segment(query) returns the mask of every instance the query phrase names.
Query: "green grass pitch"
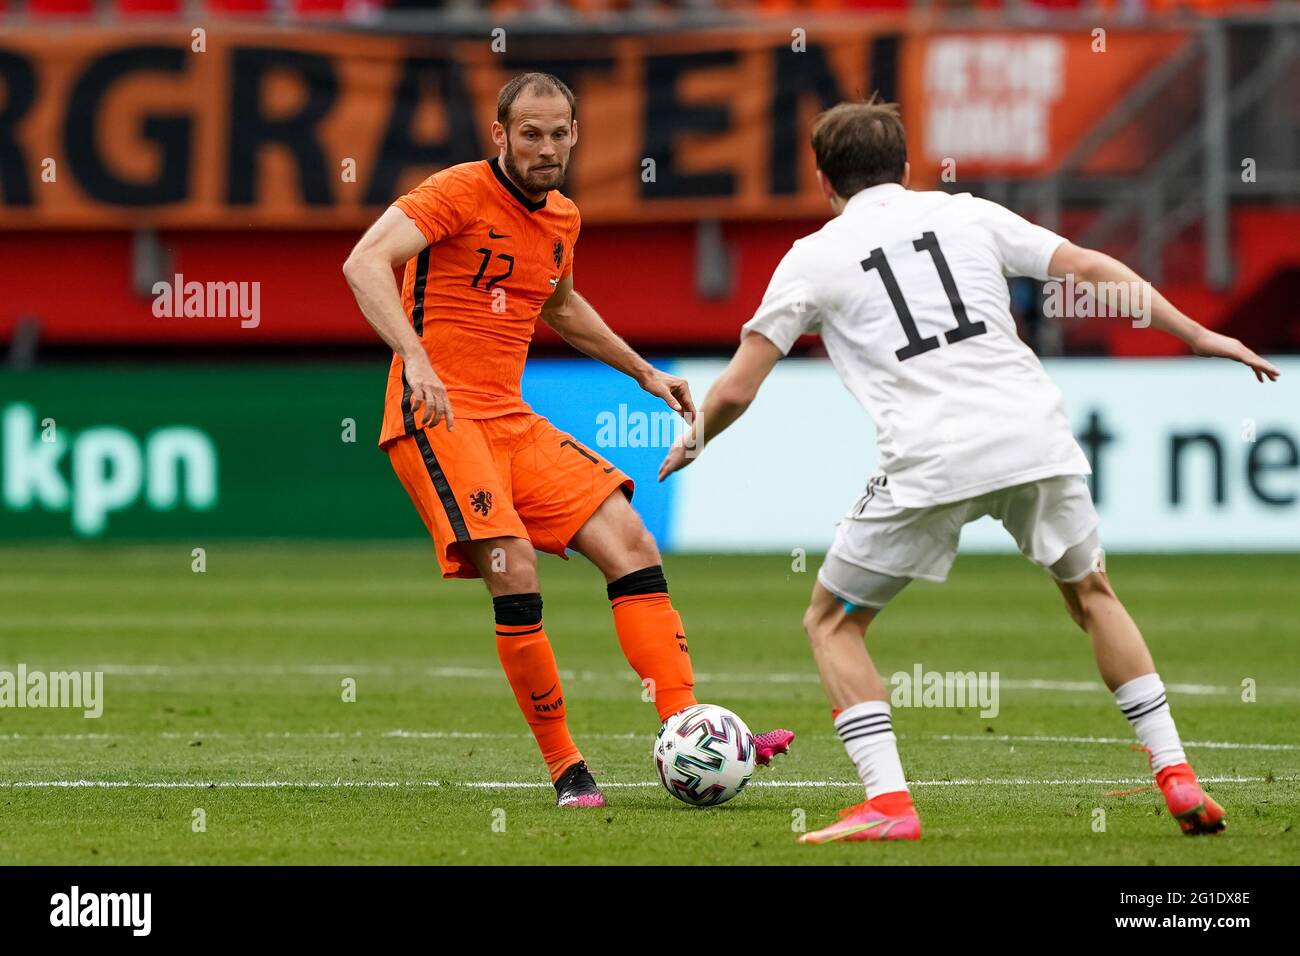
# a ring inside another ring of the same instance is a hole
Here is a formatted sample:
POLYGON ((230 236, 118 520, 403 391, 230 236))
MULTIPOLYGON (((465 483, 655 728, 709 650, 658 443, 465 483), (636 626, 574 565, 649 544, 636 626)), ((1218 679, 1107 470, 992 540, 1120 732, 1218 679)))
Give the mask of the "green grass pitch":
POLYGON ((788 556, 670 556, 667 577, 690 636, 700 699, 733 708, 757 731, 785 725, 800 734, 793 751, 727 806, 701 811, 677 803, 652 782, 651 742, 658 722, 619 651, 600 576, 586 562, 541 558, 546 623, 564 675, 571 727, 612 803, 605 811, 556 810, 545 771, 497 664, 488 598, 479 583, 437 581, 429 547, 418 544, 217 544, 207 546, 207 572, 193 573, 189 546, 0 547, 0 669, 105 669, 105 710, 97 721, 68 710, 0 709, 0 863, 328 863, 1271 864, 1300 862, 1300 734, 1300 634, 1295 605, 1300 556, 1112 556, 1111 577, 1152 646, 1192 761, 1230 815, 1226 834, 1194 840, 1181 836, 1156 792, 1106 796, 1147 782, 1146 757, 1129 748, 1130 730, 1097 680, 1086 639, 1069 621, 1048 578, 1018 558, 964 556, 945 586, 914 584, 874 624, 868 642, 882 670, 997 671, 1003 684, 998 717, 987 720, 971 709, 895 709, 901 751, 926 832, 920 844, 797 846, 797 826, 818 827, 862 795, 833 729, 799 622, 817 562, 796 573, 788 556), (346 678, 356 680, 356 702, 342 700, 346 678), (1256 700, 1241 700, 1246 678, 1257 682, 1256 700))

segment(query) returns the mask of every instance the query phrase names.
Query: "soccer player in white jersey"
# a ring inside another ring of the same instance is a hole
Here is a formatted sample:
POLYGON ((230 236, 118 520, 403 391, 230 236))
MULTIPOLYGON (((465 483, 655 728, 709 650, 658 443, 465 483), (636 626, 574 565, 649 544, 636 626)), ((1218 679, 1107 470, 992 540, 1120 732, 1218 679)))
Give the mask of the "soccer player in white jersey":
MULTIPOLYGON (((747 409, 768 373, 802 334, 819 332, 836 371, 876 424, 881 470, 837 527, 833 544, 818 574, 804 623, 840 736, 865 786, 867 801, 842 812, 840 821, 801 837, 801 842, 918 839, 921 829, 899 759, 885 684, 862 641, 873 616, 913 579, 944 581, 953 562, 962 526, 986 514, 1002 522, 1026 557, 1053 576, 1072 619, 1089 634, 1099 671, 1150 757, 1157 784, 1185 834, 1222 831, 1225 811, 1202 790, 1182 748, 1162 684, 1142 635, 1108 583, 1089 484, 1090 465, 1071 432, 1061 394, 1017 333, 1009 308, 1008 275, 1141 284, 1133 270, 1105 254, 1084 249, 994 203, 970 196, 910 190, 904 133, 896 105, 874 101, 839 104, 818 116, 811 134, 818 182, 836 216, 818 231, 796 242, 780 263, 733 359, 709 392, 694 430, 672 449, 660 469, 661 480, 682 467, 747 409)), ((1149 324, 1181 339, 1198 355, 1231 359, 1249 367, 1261 382, 1279 376, 1276 368, 1234 339, 1207 330, 1150 290, 1149 324)))

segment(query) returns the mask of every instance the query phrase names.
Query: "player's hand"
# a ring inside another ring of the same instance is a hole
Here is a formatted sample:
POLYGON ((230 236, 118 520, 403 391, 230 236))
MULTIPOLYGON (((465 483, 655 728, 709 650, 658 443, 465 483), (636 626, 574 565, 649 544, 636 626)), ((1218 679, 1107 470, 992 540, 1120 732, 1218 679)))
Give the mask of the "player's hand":
POLYGON ((697 455, 689 454, 686 445, 687 435, 682 435, 673 445, 661 464, 658 474, 658 480, 662 482, 671 474, 682 469, 691 463, 697 455))
POLYGON ((416 360, 405 364, 404 374, 411 391, 410 404, 415 416, 418 427, 422 428, 436 427, 439 422, 445 420, 448 432, 454 429, 454 416, 446 389, 426 357, 423 362, 416 360))
POLYGON ((640 384, 644 390, 660 398, 674 411, 685 416, 693 416, 696 410, 690 394, 689 385, 685 379, 668 374, 660 370, 652 368, 640 384))
POLYGON ((1276 381, 1280 374, 1277 368, 1236 339, 1203 328, 1197 336, 1190 344, 1194 353, 1201 356, 1226 358, 1244 364, 1254 372, 1258 381, 1263 382, 1266 378, 1271 381, 1276 381))

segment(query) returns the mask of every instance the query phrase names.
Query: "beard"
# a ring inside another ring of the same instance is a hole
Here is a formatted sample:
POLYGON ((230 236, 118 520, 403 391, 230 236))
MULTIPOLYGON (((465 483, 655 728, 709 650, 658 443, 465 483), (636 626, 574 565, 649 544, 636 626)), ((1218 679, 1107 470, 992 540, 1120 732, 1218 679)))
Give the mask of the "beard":
POLYGON ((525 192, 540 193, 561 188, 564 184, 567 171, 566 165, 562 163, 554 169, 524 172, 515 160, 511 143, 507 139, 507 148, 505 156, 505 169, 508 174, 525 192))

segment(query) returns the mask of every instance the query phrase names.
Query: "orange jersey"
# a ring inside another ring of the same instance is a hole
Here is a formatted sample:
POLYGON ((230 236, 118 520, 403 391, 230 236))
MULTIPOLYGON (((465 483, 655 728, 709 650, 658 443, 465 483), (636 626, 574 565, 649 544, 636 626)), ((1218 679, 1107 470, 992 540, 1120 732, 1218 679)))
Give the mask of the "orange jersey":
MULTIPOLYGON (((553 189, 537 202, 530 201, 506 176, 496 158, 457 165, 438 172, 394 203, 420 228, 429 245, 406 264, 402 293, 404 308, 447 392, 456 419, 485 419, 530 410, 521 397, 520 382, 536 320, 558 283, 572 273, 574 247, 581 227, 578 209, 572 201, 553 189)), ((380 445, 417 431, 400 359, 395 354, 389 372, 380 445)))

